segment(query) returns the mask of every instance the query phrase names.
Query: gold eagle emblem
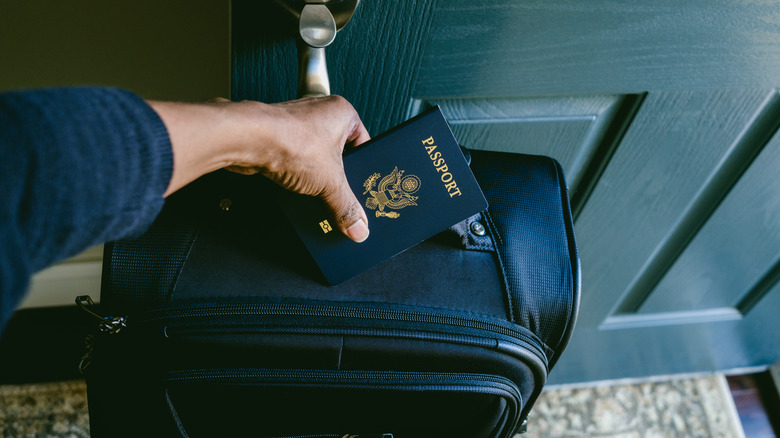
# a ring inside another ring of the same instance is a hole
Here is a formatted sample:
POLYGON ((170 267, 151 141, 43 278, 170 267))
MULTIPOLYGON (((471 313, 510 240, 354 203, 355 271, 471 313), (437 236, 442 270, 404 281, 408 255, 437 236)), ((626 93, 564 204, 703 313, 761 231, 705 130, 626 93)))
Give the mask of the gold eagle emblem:
POLYGON ((394 219, 400 217, 400 213, 393 211, 385 211, 386 208, 395 210, 399 210, 409 206, 417 206, 418 196, 413 196, 419 189, 421 185, 420 178, 414 175, 408 175, 404 176, 404 170, 399 171, 396 166, 391 173, 383 177, 378 173, 372 174, 363 184, 365 190, 362 195, 370 194, 365 204, 369 209, 375 210, 376 217, 386 217, 394 219))

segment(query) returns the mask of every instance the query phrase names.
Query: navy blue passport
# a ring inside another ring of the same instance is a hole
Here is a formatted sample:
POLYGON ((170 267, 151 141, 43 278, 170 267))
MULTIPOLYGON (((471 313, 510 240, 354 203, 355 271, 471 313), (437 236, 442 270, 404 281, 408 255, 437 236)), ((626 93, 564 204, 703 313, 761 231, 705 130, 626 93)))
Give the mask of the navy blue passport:
POLYGON ((439 108, 436 107, 363 144, 356 150, 344 156, 344 167, 351 188, 363 206, 368 217, 370 234, 366 241, 359 244, 353 242, 336 229, 323 204, 318 198, 286 192, 280 194, 280 205, 329 284, 334 285, 350 278, 487 208, 487 202, 467 163, 461 150, 439 108))

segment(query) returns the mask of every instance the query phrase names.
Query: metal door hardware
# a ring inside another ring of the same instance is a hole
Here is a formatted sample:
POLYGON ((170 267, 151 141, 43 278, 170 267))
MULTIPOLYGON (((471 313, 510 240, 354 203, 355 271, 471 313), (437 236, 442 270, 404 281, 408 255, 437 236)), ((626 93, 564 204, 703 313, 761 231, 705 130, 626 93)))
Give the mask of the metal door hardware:
POLYGON ((298 22, 300 40, 298 44, 299 64, 298 97, 317 96, 330 95, 330 87, 325 54, 325 48, 333 42, 338 31, 347 24, 355 12, 360 0, 276 0, 283 8, 295 16, 298 22))

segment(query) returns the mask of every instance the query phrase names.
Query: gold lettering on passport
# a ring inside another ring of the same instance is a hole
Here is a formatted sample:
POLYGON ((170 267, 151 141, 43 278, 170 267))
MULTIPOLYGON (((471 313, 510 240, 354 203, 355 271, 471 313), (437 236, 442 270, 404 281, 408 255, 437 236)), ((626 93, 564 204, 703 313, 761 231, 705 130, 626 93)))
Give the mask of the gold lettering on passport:
POLYGON ((400 217, 400 213, 393 211, 385 211, 385 209, 399 210, 409 206, 416 206, 419 196, 411 196, 418 191, 421 185, 421 179, 412 174, 404 176, 404 170, 399 171, 396 166, 391 173, 383 177, 378 173, 372 174, 363 184, 365 190, 362 195, 368 194, 365 205, 370 209, 375 210, 376 217, 385 217, 393 219, 400 217))
POLYGON ((324 234, 326 234, 333 230, 332 229, 332 228, 328 221, 329 220, 324 220, 320 222, 319 223, 319 224, 324 234))
POLYGON ((453 176, 449 171, 447 164, 440 151, 437 151, 437 146, 433 137, 432 136, 422 141, 422 142, 437 173, 439 173, 441 181, 444 183, 444 187, 450 197, 461 196, 461 192, 453 176))

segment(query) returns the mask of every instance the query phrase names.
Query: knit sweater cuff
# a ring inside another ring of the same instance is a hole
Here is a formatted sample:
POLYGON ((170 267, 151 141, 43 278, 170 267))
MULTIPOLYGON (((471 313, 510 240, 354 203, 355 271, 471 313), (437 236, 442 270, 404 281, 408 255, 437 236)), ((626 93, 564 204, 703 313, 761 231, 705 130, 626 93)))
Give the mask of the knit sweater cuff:
MULTIPOLYGON (((0 187, 5 197, 0 203, 1 241, 14 244, 0 249, 0 272, 23 279, 34 272, 96 244, 142 233, 153 221, 163 206, 163 194, 172 178, 173 156, 167 129, 157 114, 144 100, 129 92, 111 88, 77 87, 20 92, 0 93, 0 187)), ((11 301, 20 299, 23 292, 17 288, 27 280, 10 285, 0 283, 0 309, 6 316, 11 301)))

